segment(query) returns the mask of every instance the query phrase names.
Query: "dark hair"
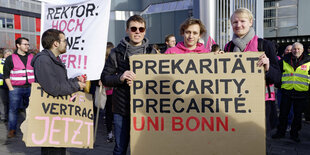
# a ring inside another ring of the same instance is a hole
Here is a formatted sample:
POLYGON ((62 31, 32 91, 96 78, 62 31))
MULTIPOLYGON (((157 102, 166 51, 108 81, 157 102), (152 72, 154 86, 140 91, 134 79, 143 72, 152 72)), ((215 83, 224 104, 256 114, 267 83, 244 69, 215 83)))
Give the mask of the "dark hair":
POLYGON ((132 16, 127 20, 126 25, 127 30, 129 27, 130 22, 135 21, 135 22, 144 23, 145 28, 146 26, 146 21, 145 20, 142 16, 138 15, 134 15, 132 16))
POLYGON ((110 54, 112 48, 114 48, 114 46, 112 42, 107 42, 106 53, 106 58, 105 56, 106 61, 107 59, 110 54))
POLYGON ((213 52, 221 50, 218 44, 213 44, 211 47, 211 52, 213 52))
POLYGON ((171 37, 176 37, 172 34, 168 34, 167 36, 166 34, 165 41, 166 42, 168 42, 171 37))
POLYGON ((2 48, 0 48, 0 58, 3 58, 4 56, 4 49, 2 48))
POLYGON ((153 44, 153 46, 152 47, 157 50, 160 50, 159 46, 157 44, 153 44))
POLYGON ((204 36, 206 32, 207 31, 205 27, 201 21, 201 20, 193 18, 189 18, 183 22, 180 27, 180 35, 182 36, 184 33, 185 29, 186 29, 191 25, 198 24, 200 28, 200 36, 204 36))
POLYGON ((65 35, 64 34, 62 31, 55 29, 49 29, 45 31, 42 36, 41 42, 44 49, 51 49, 54 42, 57 41, 58 41, 59 43, 60 39, 59 35, 61 34, 65 35))
POLYGON ((29 39, 24 37, 21 37, 15 40, 16 49, 17 47, 18 49, 17 44, 21 45, 22 41, 23 40, 27 40, 29 43, 29 39))
POLYGON ((107 48, 112 48, 110 49, 114 48, 114 44, 111 42, 107 42, 107 48))

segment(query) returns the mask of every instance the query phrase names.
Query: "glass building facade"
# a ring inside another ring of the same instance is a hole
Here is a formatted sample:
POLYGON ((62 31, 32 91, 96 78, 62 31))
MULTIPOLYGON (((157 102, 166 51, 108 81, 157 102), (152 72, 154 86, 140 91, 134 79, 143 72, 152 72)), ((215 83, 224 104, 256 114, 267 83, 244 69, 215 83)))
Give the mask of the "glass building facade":
POLYGON ((37 1, 31 0, 0 0, 0 48, 8 48, 15 49, 15 40, 20 37, 25 37, 29 39, 30 46, 30 50, 35 51, 39 50, 40 40, 40 23, 41 3, 37 1))
POLYGON ((306 49, 310 44, 310 29, 309 31, 310 21, 306 19, 308 19, 308 15, 310 11, 308 7, 310 5, 310 1, 306 0, 264 0, 264 37, 275 42, 279 45, 279 50, 278 48, 279 53, 282 53, 287 45, 291 45, 295 42, 299 42, 303 44, 306 49))

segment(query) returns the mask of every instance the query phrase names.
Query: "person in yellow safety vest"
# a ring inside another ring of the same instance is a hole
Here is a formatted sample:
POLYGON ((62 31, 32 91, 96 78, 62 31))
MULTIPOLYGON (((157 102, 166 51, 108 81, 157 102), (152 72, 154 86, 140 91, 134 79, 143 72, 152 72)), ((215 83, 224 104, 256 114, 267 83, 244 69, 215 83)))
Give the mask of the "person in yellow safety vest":
POLYGON ((13 53, 12 49, 5 49, 3 52, 3 57, 4 58, 0 59, 0 120, 4 122, 6 122, 8 118, 8 107, 9 103, 8 92, 8 88, 5 83, 3 79, 3 70, 5 59, 13 53))
POLYGON ((288 115, 292 104, 293 106, 294 116, 290 132, 290 138, 296 142, 300 142, 300 139, 298 133, 301 129, 302 123, 302 113, 306 106, 309 102, 310 90, 309 92, 310 76, 310 56, 306 50, 305 52, 302 43, 295 42, 293 46, 292 52, 284 57, 279 63, 282 70, 282 82, 281 86, 282 96, 280 108, 279 124, 277 130, 276 134, 271 137, 275 139, 284 138, 288 120, 288 115))

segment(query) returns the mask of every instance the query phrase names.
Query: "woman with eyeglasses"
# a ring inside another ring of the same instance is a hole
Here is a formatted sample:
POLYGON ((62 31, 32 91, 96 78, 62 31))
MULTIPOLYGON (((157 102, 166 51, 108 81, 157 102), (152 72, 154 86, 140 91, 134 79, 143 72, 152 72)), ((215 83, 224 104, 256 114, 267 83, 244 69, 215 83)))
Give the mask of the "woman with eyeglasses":
POLYGON ((181 37, 182 35, 184 39, 183 42, 178 42, 178 44, 174 47, 167 49, 168 50, 164 53, 167 54, 176 54, 195 53, 207 53, 210 51, 205 48, 204 49, 204 44, 198 42, 200 38, 204 36, 206 32, 206 28, 205 27, 199 19, 189 18, 180 26, 180 31, 181 37))

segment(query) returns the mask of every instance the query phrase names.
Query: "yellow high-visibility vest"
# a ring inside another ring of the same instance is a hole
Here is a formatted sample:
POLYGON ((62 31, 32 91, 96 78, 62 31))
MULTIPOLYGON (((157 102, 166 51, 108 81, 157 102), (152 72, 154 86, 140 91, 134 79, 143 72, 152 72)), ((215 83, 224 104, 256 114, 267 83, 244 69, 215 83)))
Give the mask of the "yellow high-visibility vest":
POLYGON ((294 72, 294 68, 291 65, 284 61, 283 62, 283 68, 284 72, 282 74, 282 83, 281 88, 288 90, 292 90, 293 89, 297 91, 307 91, 309 90, 310 78, 309 74, 310 66, 310 62, 308 62, 299 66, 294 72))

